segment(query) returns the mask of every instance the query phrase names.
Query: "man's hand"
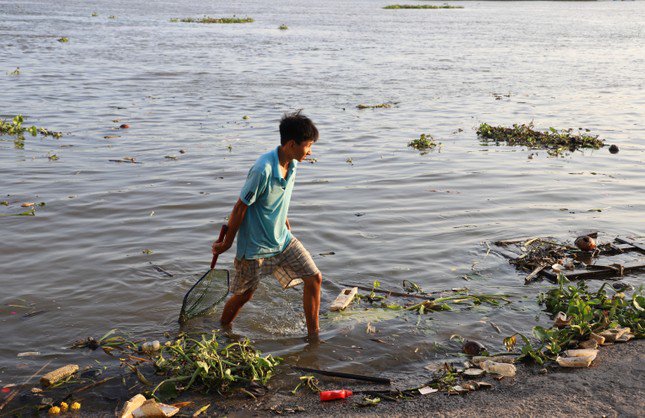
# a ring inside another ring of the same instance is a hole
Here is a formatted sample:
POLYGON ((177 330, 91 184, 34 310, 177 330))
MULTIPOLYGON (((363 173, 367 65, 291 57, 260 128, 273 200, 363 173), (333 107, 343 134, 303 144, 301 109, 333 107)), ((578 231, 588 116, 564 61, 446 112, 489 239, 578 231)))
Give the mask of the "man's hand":
POLYGON ((212 246, 212 254, 217 255, 221 254, 226 251, 231 247, 231 244, 229 244, 225 241, 223 242, 214 242, 212 246))

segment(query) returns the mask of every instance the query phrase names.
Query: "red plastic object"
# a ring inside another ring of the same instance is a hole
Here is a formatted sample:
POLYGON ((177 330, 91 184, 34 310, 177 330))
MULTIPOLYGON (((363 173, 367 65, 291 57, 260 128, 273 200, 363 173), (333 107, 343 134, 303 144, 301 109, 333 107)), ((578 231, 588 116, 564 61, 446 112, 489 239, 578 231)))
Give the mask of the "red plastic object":
POLYGON ((350 396, 353 394, 351 390, 341 389, 343 390, 339 390, 325 391, 320 392, 320 400, 323 401, 328 401, 340 399, 344 399, 350 396))

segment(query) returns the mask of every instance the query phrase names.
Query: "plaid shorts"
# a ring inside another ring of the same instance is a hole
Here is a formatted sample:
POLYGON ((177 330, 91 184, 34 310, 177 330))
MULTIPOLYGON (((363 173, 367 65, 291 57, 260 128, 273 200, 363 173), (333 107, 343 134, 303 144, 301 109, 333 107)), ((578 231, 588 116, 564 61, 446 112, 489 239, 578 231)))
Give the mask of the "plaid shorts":
POLYGON ((296 286, 303 282, 302 278, 312 276, 320 272, 310 254, 298 239, 293 236, 290 242, 282 253, 269 258, 251 259, 239 259, 235 258, 234 262, 235 270, 235 275, 230 290, 233 294, 240 295, 250 290, 255 291, 259 284, 260 278, 263 276, 273 275, 280 283, 284 289, 296 286))

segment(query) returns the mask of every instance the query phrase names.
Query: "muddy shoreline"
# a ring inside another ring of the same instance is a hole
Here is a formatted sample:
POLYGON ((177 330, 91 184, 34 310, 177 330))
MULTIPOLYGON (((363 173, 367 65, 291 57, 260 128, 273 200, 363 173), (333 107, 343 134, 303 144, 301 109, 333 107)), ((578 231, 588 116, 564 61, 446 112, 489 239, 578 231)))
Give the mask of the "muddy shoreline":
MULTIPOLYGON (((396 402, 382 402, 374 407, 361 407, 357 405, 362 399, 362 395, 356 395, 349 400, 321 403, 314 394, 302 392, 296 398, 286 391, 271 392, 256 402, 245 400, 232 400, 219 405, 218 415, 237 416, 268 416, 277 415, 270 408, 282 411, 282 415, 317 416, 443 416, 447 417, 462 416, 496 417, 501 416, 544 416, 548 410, 547 416, 580 416, 635 417, 645 409, 645 401, 642 395, 645 391, 645 381, 639 377, 645 375, 645 343, 641 340, 623 344, 603 347, 589 369, 564 369, 556 366, 547 368, 547 373, 540 372, 541 368, 532 366, 519 366, 517 377, 496 382, 492 389, 472 392, 462 396, 437 393, 416 397, 411 400, 396 402), (297 411, 298 407, 302 407, 305 411, 297 411)), ((351 383, 336 381, 349 389, 356 386, 351 383)), ((324 388, 332 388, 328 383, 324 388)))

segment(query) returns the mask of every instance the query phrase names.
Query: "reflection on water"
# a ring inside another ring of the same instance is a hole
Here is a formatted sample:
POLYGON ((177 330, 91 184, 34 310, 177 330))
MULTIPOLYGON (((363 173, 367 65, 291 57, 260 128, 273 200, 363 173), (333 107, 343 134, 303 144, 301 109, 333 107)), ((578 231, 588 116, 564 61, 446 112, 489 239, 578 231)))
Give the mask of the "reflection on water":
MULTIPOLYGON (((643 236, 643 82, 643 3, 468 2, 463 10, 383 10, 379 1, 290 1, 274 5, 263 2, 116 2, 0 2, 0 42, 4 45, 2 73, 20 67, 20 76, 0 75, 3 118, 22 113, 30 123, 67 133, 60 141, 28 137, 24 150, 14 149, 11 138, 0 139, 1 193, 10 206, 0 206, 0 213, 15 213, 23 202, 46 202, 35 217, 2 217, 0 327, 7 338, 0 347, 1 383, 21 382, 46 359, 60 365, 78 361, 79 353, 68 350, 70 341, 118 328, 140 337, 161 338, 163 331, 175 332, 183 295, 208 266, 210 246, 235 201, 250 164, 278 141, 277 124, 282 112, 301 108, 318 124, 322 138, 314 148, 316 163, 301 165, 289 215, 294 232, 310 251, 324 274, 323 311, 346 283, 368 286, 377 278, 385 289, 401 290, 402 280, 412 280, 428 291, 467 286, 474 292, 509 294, 512 304, 501 307, 479 306, 419 316, 409 312, 380 310, 323 314, 321 345, 307 346, 300 289, 284 291, 267 279, 236 322, 235 333, 252 338, 260 349, 284 356, 288 362, 323 368, 414 377, 422 365, 460 351, 454 333, 501 349, 501 338, 546 320, 534 302, 541 285, 523 286, 523 278, 502 257, 487 251, 484 241, 522 236, 550 235, 565 241, 591 229, 601 231, 600 242, 618 235, 643 236), (522 149, 479 145, 474 128, 481 122, 496 124, 527 123, 533 119, 537 128, 587 128, 621 148, 616 156, 603 149, 556 158, 522 149), (171 23, 170 17, 250 15, 256 23, 244 25, 206 25, 171 23), (423 133, 431 134, 442 147, 423 156, 405 145, 423 133), (356 109, 356 104, 398 103, 390 109, 356 109), (16 360, 18 352, 41 351, 41 357, 16 360), (131 156, 142 164, 109 162, 131 156)), ((219 326, 214 318, 190 325, 207 331, 219 326)), ((233 250, 220 258, 221 267, 232 268, 233 250)))

